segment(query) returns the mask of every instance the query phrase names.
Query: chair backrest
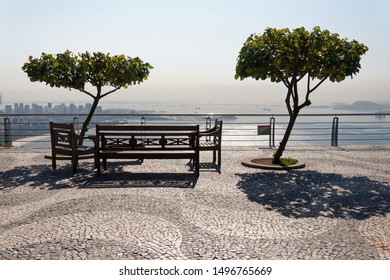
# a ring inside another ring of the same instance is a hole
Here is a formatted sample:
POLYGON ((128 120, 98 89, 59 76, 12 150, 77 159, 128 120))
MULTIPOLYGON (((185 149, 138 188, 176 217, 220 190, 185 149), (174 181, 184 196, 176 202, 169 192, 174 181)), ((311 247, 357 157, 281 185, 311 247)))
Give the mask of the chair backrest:
POLYGON ((53 152, 56 148, 64 149, 68 149, 75 152, 77 146, 77 142, 76 135, 74 131, 74 128, 73 123, 58 123, 50 122, 51 143, 53 152))
POLYGON ((221 145, 222 131, 222 127, 223 121, 221 120, 216 119, 215 121, 215 125, 211 129, 204 131, 200 133, 200 136, 203 136, 207 139, 204 141, 208 142, 211 141, 218 147, 222 146, 221 145))
POLYGON ((221 120, 216 119, 215 121, 215 125, 213 129, 215 130, 214 138, 214 142, 219 146, 221 145, 222 137, 222 127, 223 121, 221 120))

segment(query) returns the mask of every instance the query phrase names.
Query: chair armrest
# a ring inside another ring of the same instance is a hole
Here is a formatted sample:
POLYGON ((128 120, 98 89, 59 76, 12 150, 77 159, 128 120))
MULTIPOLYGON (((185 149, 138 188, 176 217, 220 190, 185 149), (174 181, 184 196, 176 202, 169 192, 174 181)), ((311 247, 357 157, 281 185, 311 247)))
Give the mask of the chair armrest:
POLYGON ((91 139, 90 140, 94 141, 98 138, 94 135, 91 135, 83 138, 87 139, 91 139))
POLYGON ((85 139, 91 140, 94 144, 95 148, 96 146, 97 137, 95 135, 91 135, 82 137, 80 135, 76 134, 75 135, 77 140, 82 139, 86 140, 85 139))
POLYGON ((218 132, 218 129, 214 128, 211 129, 206 131, 203 131, 199 132, 199 135, 200 137, 205 136, 213 136, 217 134, 218 134, 219 130, 218 132))
POLYGON ((96 137, 95 135, 91 135, 82 137, 80 135, 76 134, 74 134, 77 139, 88 139, 93 141, 97 138, 96 137))
POLYGON ((97 143, 98 139, 96 135, 89 135, 91 136, 83 137, 90 140, 94 143, 95 148, 97 147, 97 143))
POLYGON ((199 137, 208 136, 214 136, 216 133, 216 131, 209 131, 211 132, 206 131, 205 132, 201 132, 199 133, 199 137))

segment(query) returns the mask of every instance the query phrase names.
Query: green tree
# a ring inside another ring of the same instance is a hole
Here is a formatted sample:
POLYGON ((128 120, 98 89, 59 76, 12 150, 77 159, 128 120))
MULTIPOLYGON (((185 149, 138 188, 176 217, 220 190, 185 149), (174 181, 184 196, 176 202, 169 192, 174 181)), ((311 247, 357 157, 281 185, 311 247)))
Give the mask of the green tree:
MULTIPOLYGON (((24 63, 22 69, 28 76, 32 82, 44 82, 52 87, 75 89, 91 97, 93 101, 91 109, 83 125, 79 136, 84 137, 88 129, 89 124, 97 107, 100 100, 104 97, 122 88, 127 88, 132 85, 139 84, 148 78, 149 72, 153 68, 149 63, 145 63, 138 57, 133 58, 123 55, 118 55, 110 56, 109 52, 108 54, 98 52, 91 54, 87 52, 75 55, 68 50, 57 55, 42 53, 40 58, 29 57, 29 62, 24 63), (90 92, 85 89, 88 84, 93 86, 97 92, 90 92), (110 87, 107 91, 103 92, 103 87, 110 87)), ((83 140, 82 137, 78 144, 82 144, 83 140)))
POLYGON ((249 77, 259 80, 269 79, 273 82, 282 83, 288 88, 285 101, 290 118, 283 138, 273 158, 273 163, 280 163, 280 159, 285 148, 296 120, 301 109, 311 105, 310 96, 327 78, 332 82, 341 82, 347 77, 352 77, 359 72, 361 56, 369 50, 366 46, 354 40, 350 41, 344 38, 340 38, 337 33, 331 33, 327 30, 322 30, 316 26, 311 32, 302 27, 291 31, 287 28, 283 29, 267 28, 262 35, 253 34, 248 37, 239 53, 237 60, 235 79, 242 80, 249 77), (298 83, 305 80, 304 91, 299 90, 298 83))

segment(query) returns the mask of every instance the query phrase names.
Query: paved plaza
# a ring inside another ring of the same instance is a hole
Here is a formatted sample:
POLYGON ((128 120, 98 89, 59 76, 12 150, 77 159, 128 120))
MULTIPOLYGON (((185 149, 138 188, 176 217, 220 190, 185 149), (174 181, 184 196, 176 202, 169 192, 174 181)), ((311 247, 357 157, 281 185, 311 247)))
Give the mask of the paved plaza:
POLYGON ((335 260, 356 259, 390 259, 390 145, 366 146, 361 145, 336 148, 328 146, 296 147, 286 149, 285 156, 294 157, 306 164, 306 168, 292 171, 267 171, 243 166, 240 161, 251 158, 272 156, 273 151, 268 149, 248 148, 224 148, 222 152, 222 167, 220 171, 211 161, 212 155, 206 152, 201 154, 201 170, 199 178, 195 177, 186 160, 109 161, 108 171, 97 177, 91 160, 81 162, 79 172, 73 176, 69 162, 61 162, 56 170, 52 170, 50 161, 43 157, 49 150, 26 148, 0 149, 0 259, 165 259, 283 259, 331 259, 335 260))

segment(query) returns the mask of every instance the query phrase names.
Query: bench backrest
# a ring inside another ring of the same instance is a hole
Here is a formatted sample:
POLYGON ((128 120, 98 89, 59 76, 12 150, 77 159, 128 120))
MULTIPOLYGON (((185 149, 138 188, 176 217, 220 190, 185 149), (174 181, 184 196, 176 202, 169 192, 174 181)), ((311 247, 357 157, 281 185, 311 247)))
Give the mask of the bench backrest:
POLYGON ((96 125, 97 144, 99 149, 137 150, 148 149, 162 150, 167 149, 199 149, 199 126, 177 126, 135 125, 96 125))

